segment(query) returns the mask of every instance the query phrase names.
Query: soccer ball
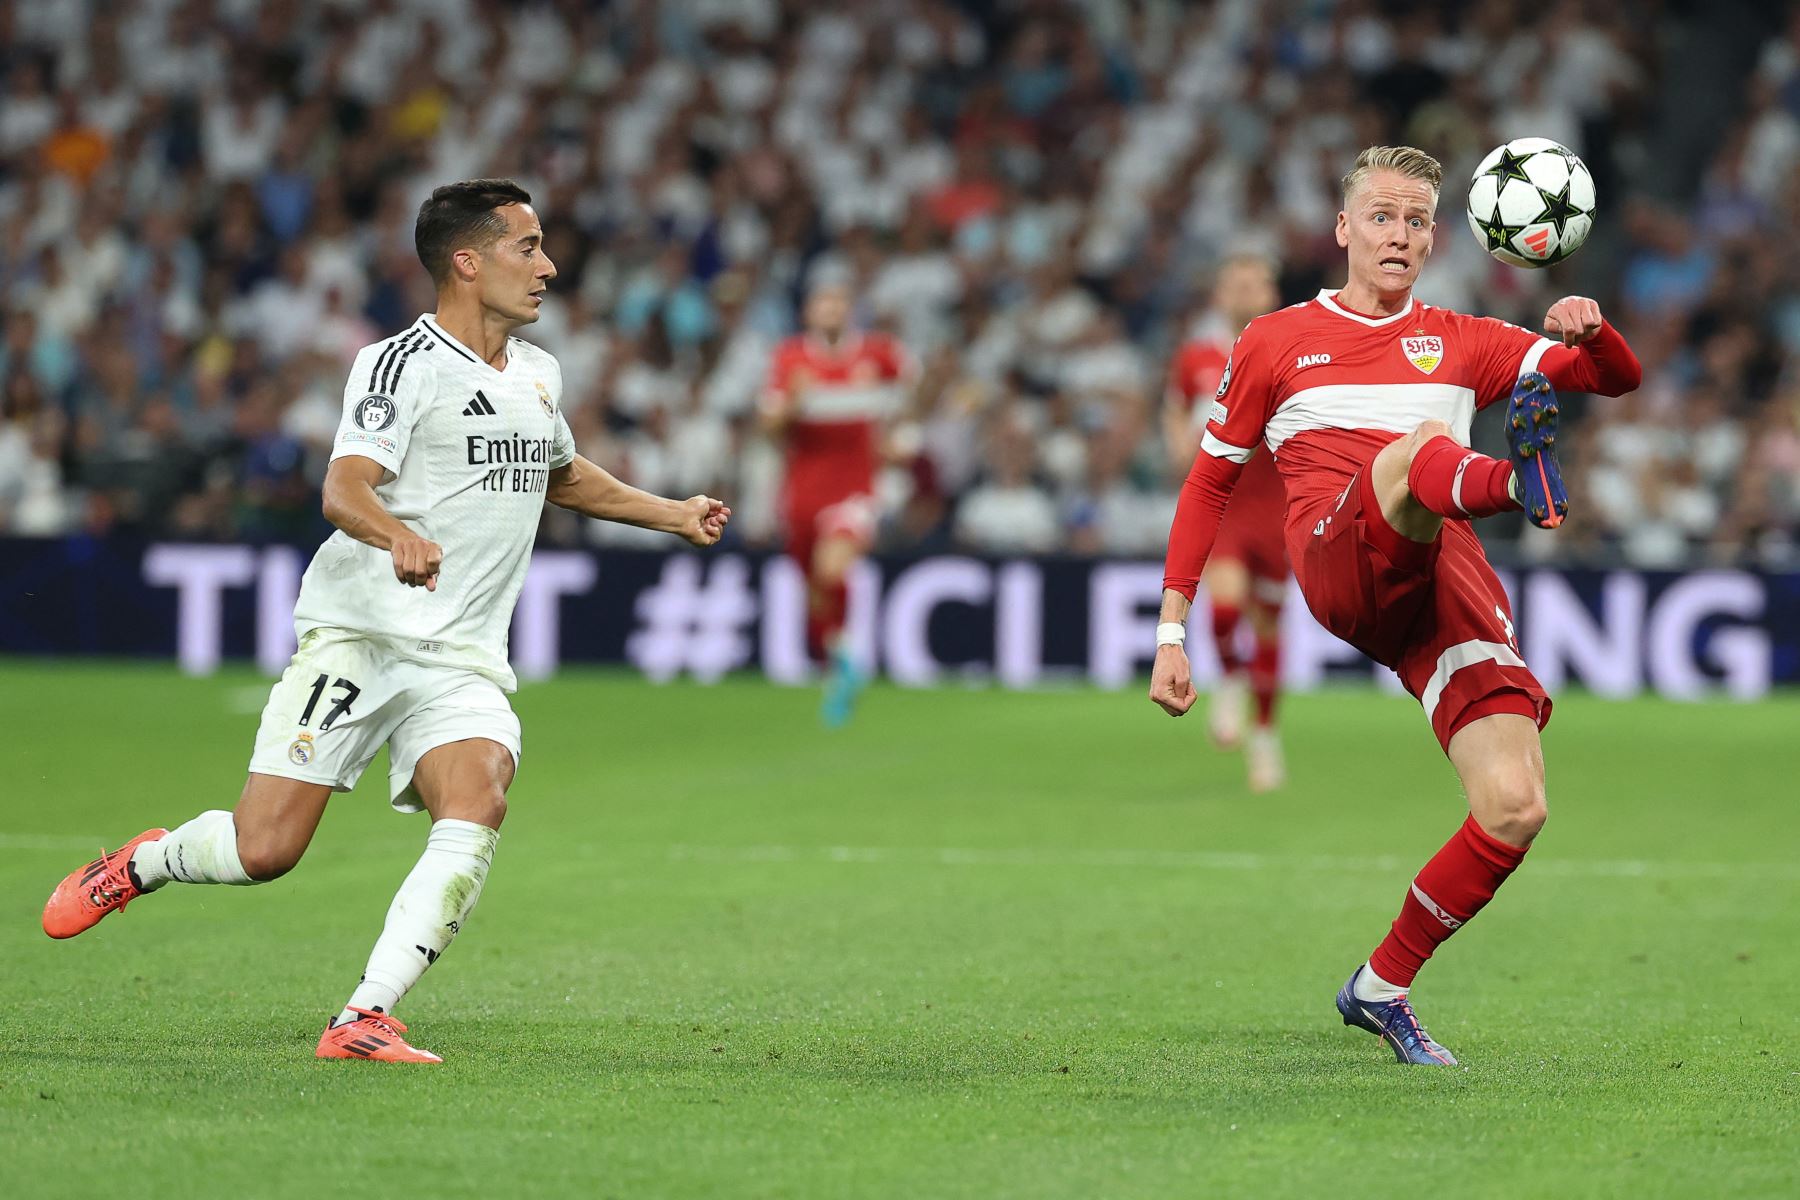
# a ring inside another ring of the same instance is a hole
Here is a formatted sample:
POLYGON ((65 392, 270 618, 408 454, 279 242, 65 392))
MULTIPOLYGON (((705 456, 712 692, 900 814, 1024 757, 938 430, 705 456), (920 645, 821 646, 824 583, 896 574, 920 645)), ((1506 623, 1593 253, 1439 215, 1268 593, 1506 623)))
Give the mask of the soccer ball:
POLYGON ((1467 212, 1470 226, 1488 253, 1503 262, 1519 267, 1540 268, 1560 262, 1581 246, 1591 231, 1595 199, 1593 179, 1583 161, 1567 148, 1549 139, 1530 137, 1512 140, 1490 152, 1476 170, 1468 194, 1467 212))

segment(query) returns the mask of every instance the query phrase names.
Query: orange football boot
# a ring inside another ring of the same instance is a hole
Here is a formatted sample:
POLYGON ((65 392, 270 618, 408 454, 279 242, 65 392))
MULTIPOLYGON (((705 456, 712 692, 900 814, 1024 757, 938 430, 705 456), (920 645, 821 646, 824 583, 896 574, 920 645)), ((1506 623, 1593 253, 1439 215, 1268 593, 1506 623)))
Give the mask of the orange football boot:
POLYGON ((167 829, 156 828, 144 832, 111 853, 103 852, 102 856, 64 878, 47 901, 42 918, 43 929, 51 938, 66 939, 86 931, 111 912, 122 909, 132 900, 143 894, 132 881, 128 867, 133 852, 142 843, 159 839, 169 834, 167 829))
POLYGON ((442 1063, 442 1057, 410 1045, 402 1036, 408 1027, 386 1013, 354 1007, 350 1010, 359 1014, 358 1020, 335 1026, 328 1026, 321 1038, 315 1056, 322 1059, 360 1059, 391 1062, 442 1063))

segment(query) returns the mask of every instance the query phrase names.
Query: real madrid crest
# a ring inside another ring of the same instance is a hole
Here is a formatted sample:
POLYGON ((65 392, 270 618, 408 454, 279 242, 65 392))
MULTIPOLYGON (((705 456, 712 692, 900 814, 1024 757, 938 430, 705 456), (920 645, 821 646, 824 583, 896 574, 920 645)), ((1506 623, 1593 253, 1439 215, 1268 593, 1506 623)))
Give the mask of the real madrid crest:
POLYGON ((547 416, 555 417, 556 410, 547 388, 541 381, 534 381, 542 409, 547 416))
POLYGON ((303 766, 309 764, 314 755, 313 737, 311 733, 301 732, 291 744, 288 750, 288 756, 291 762, 303 766))
POLYGON ((1444 358, 1443 338, 1436 336, 1415 336, 1402 339, 1402 347, 1404 355, 1417 369, 1426 374, 1432 374, 1444 358))

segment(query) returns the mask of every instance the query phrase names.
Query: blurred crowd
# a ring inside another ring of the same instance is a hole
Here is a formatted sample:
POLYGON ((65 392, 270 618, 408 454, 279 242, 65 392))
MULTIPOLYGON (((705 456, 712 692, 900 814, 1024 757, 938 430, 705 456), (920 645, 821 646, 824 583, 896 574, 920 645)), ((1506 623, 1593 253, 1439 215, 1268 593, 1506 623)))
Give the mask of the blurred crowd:
MULTIPOLYGON (((860 324, 892 330, 920 364, 881 491, 885 548, 1159 555, 1184 469, 1161 444, 1157 414, 1171 352, 1200 326, 1212 268, 1226 255, 1260 251, 1278 262, 1285 302, 1342 283, 1343 256, 1331 237, 1339 177, 1362 145, 1406 140, 1446 162, 1438 248, 1419 289, 1425 301, 1535 324, 1558 294, 1594 294, 1645 359, 1646 384, 1636 395, 1594 403, 1566 440, 1581 518, 1548 540, 1502 524, 1489 532, 1529 557, 1671 566, 1701 561, 1800 564, 1800 24, 1771 11, 1745 71, 1685 92, 1671 62, 1708 33, 1689 6, 1588 2, 1394 5, 1373 0, 1015 0, 1011 2, 744 0, 312 0, 70 1, 0 7, 0 533, 125 532, 197 538, 308 538, 323 533, 316 498, 353 353, 433 306, 411 239, 416 206, 434 184, 479 175, 513 176, 534 193, 561 276, 530 336, 562 359, 570 419, 583 452, 646 489, 729 496, 739 539, 773 545, 780 455, 758 435, 754 412, 774 343, 793 330, 805 289, 825 279, 852 286, 860 324), (1564 267, 1532 273, 1494 264, 1464 226, 1461 182, 1490 147, 1525 134, 1555 137, 1588 159, 1603 201, 1594 241, 1564 267), (1686 172, 1665 145, 1670 97, 1714 108, 1704 159, 1686 172)), ((550 539, 630 539, 633 532, 549 515, 550 539)))

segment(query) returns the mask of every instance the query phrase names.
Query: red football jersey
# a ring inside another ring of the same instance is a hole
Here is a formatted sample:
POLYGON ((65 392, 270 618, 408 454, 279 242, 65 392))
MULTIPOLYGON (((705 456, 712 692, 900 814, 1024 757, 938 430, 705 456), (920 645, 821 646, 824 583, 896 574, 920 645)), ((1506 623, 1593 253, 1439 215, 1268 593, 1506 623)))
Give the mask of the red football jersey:
POLYGON ((1165 586, 1192 598, 1233 486, 1260 440, 1268 446, 1286 483, 1289 551, 1298 564, 1308 532, 1325 508, 1348 496, 1347 483, 1384 447, 1429 420, 1443 420, 1466 445, 1474 411, 1509 395, 1518 375, 1540 369, 1556 388, 1620 396, 1641 384, 1641 366, 1621 335, 1606 323, 1587 341, 1571 348, 1502 321, 1433 308, 1410 299, 1401 312, 1380 319, 1342 308, 1333 293, 1321 292, 1317 298, 1255 319, 1240 336, 1208 413, 1199 453, 1182 490, 1165 561, 1165 586))
MULTIPOLYGON (((1224 394, 1220 386, 1230 362, 1229 348, 1205 339, 1195 339, 1181 346, 1171 366, 1168 397, 1190 413, 1196 426, 1204 427, 1209 404, 1224 394)), ((1253 455, 1233 489, 1224 520, 1228 522, 1248 521, 1259 529, 1267 527, 1275 543, 1279 544, 1286 501, 1285 491, 1271 452, 1253 455)), ((1276 549, 1273 556, 1278 560, 1282 551, 1276 549)))
POLYGON ((1374 318, 1342 308, 1331 293, 1322 291, 1316 298, 1252 320, 1235 345, 1203 434, 1203 451, 1231 461, 1246 462, 1260 439, 1274 454, 1295 518, 1321 497, 1335 500, 1350 477, 1384 446, 1433 418, 1447 422, 1458 440, 1467 445, 1474 411, 1507 396, 1520 374, 1534 369, 1556 342, 1498 319, 1473 317, 1413 301, 1392 317, 1374 318))
POLYGON ((792 412, 786 435, 787 471, 785 486, 790 505, 798 501, 822 506, 873 490, 877 464, 881 424, 898 413, 910 367, 906 352, 895 339, 879 333, 849 335, 834 346, 807 334, 787 338, 775 349, 764 400, 765 407, 792 412))

